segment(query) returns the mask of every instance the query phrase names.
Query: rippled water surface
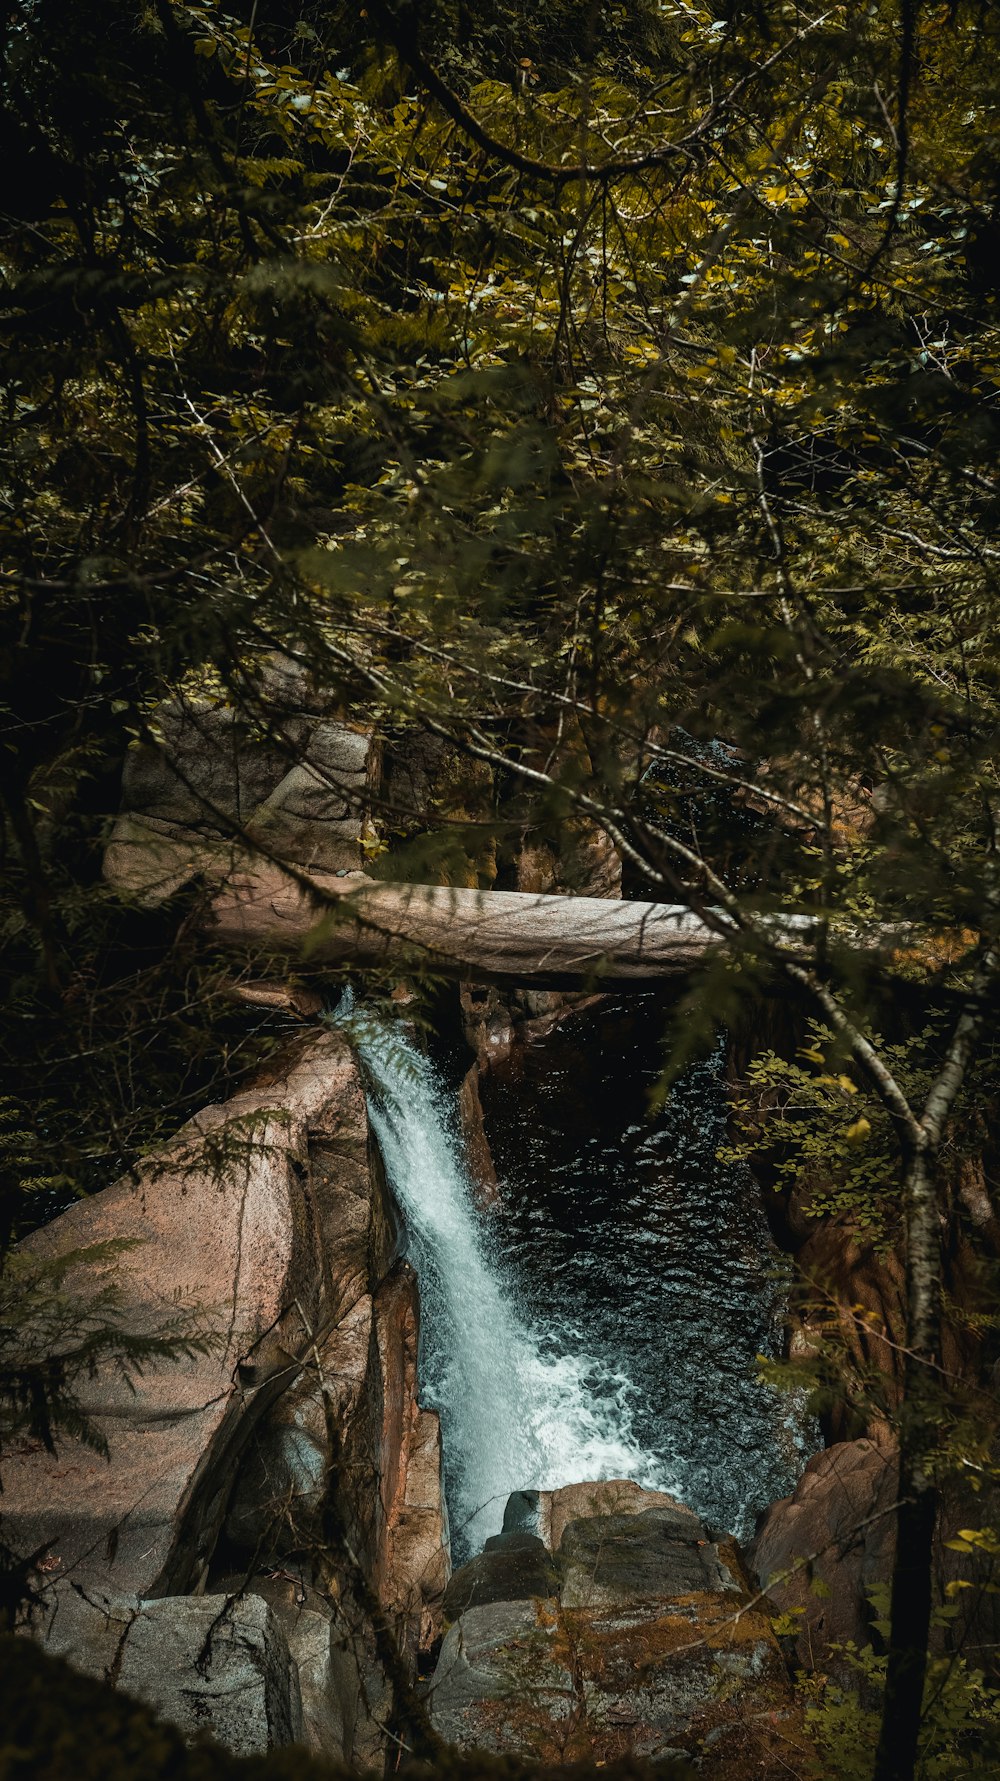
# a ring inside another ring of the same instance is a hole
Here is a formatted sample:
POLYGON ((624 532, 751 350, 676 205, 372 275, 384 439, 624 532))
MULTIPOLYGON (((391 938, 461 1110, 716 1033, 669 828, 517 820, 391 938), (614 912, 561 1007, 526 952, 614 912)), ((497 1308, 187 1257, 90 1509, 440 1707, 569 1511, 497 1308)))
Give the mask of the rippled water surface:
POLYGON ((757 1381, 756 1355, 780 1353, 785 1268, 771 1241, 749 1170, 717 1160, 727 1136, 722 1044, 710 1059, 690 1068, 655 1117, 648 1109, 661 1062, 664 1017, 652 998, 631 998, 573 1016, 486 1081, 483 1096, 487 1127, 504 1194, 490 1237, 497 1267, 514 1284, 525 1317, 568 1352, 578 1343, 602 1366, 627 1372, 630 1382, 630 1434, 681 1497, 708 1519, 745 1536, 760 1508, 792 1487, 817 1438, 794 1405, 757 1381))

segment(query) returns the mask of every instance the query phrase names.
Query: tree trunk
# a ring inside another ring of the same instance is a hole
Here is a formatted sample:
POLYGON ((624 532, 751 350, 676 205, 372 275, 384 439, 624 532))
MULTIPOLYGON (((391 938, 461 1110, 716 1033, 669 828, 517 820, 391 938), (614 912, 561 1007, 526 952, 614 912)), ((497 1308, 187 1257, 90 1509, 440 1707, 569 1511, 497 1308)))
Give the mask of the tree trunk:
POLYGON ((932 1558, 938 1495, 925 1467, 935 1439, 934 1405, 936 1364, 940 1348, 941 1263, 939 1212, 934 1154, 927 1142, 920 1142, 910 1158, 906 1180, 908 1330, 900 1431, 899 1502, 891 1592, 889 1645, 885 1693, 874 1781, 913 1781, 916 1768, 932 1604, 932 1558))
POLYGON ((304 950, 309 963, 391 963, 402 972, 420 965, 461 977, 558 988, 613 984, 645 987, 664 978, 689 973, 720 940, 708 925, 684 907, 589 897, 540 895, 382 882, 310 871, 304 886, 278 868, 262 861, 227 877, 213 903, 214 937, 223 943, 282 951, 304 950))

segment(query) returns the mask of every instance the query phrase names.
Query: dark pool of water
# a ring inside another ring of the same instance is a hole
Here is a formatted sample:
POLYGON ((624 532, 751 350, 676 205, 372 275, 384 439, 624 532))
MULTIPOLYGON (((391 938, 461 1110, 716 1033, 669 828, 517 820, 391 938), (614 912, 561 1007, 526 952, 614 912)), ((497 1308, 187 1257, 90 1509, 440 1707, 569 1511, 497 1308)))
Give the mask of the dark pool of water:
POLYGON ((504 1198, 490 1225, 498 1259, 535 1328, 556 1326, 604 1363, 622 1368, 634 1383, 633 1435, 659 1457, 686 1501, 710 1521, 745 1536, 762 1506, 791 1489, 818 1437, 796 1404, 758 1381, 756 1356, 780 1353, 787 1270, 768 1233, 756 1185, 747 1168, 719 1162, 717 1152, 728 1136, 722 1041, 709 1059, 688 1069, 659 1113, 650 1114, 650 1098, 660 1074, 666 1017, 656 997, 629 997, 572 1016, 546 1037, 520 1050, 483 1083, 484 1114, 504 1198))

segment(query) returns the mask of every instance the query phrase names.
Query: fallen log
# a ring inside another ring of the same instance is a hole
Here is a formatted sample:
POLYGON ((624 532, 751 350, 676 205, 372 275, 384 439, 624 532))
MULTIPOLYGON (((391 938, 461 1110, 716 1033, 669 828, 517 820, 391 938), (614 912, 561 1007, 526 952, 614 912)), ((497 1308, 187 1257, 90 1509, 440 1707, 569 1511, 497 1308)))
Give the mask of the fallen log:
MULTIPOLYGON (((278 868, 261 863, 229 875, 213 902, 214 936, 224 944, 295 952, 304 948, 310 964, 342 963, 412 965, 418 961, 452 976, 566 989, 590 983, 642 986, 689 972, 720 939, 706 923, 682 906, 596 898, 479 890, 373 881, 361 875, 309 874, 310 889, 278 868)), ((810 922, 788 924, 798 933, 810 922)))

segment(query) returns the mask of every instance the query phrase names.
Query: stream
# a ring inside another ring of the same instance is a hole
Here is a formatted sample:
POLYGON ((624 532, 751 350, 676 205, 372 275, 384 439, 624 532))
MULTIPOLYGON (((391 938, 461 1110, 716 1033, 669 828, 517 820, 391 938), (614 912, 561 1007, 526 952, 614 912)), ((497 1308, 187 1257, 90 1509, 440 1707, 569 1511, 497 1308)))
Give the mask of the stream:
POLYGON ((651 999, 633 997, 567 1021, 484 1082, 484 1111, 501 1185, 501 1205, 480 1211, 465 1165, 453 1098, 433 1062, 389 1018, 344 1005, 336 1017, 347 1027, 365 1065, 371 1123, 406 1224, 408 1253, 421 1288, 420 1399, 441 1413, 453 1557, 460 1564, 498 1530, 511 1491, 623 1476, 676 1495, 716 1525, 746 1536, 760 1507, 791 1488, 816 1440, 797 1407, 756 1379, 755 1356, 779 1353, 784 1284, 749 1172, 716 1160, 727 1127, 722 1048, 687 1071, 662 1111, 650 1118, 647 1099, 658 1073, 660 1027, 651 999))

